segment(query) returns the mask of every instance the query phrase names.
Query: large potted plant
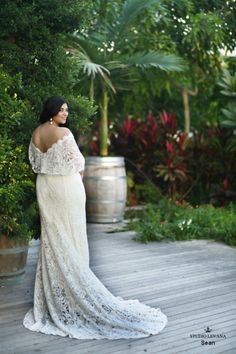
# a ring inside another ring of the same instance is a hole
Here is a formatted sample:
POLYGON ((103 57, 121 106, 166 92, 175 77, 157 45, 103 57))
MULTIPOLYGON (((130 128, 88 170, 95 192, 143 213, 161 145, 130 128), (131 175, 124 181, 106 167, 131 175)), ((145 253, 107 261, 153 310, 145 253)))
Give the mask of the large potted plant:
POLYGON ((93 222, 116 222, 122 220, 126 201, 126 175, 124 161, 124 157, 112 157, 108 156, 108 113, 109 101, 119 90, 126 89, 129 84, 133 81, 137 70, 153 67, 167 71, 179 71, 184 69, 183 61, 179 58, 173 55, 167 55, 157 52, 139 52, 132 44, 129 40, 130 30, 137 16, 141 14, 144 9, 158 3, 158 0, 127 0, 121 7, 113 8, 109 7, 107 12, 103 19, 99 19, 93 26, 82 34, 75 33, 72 38, 70 51, 77 62, 79 68, 89 84, 88 88, 90 99, 98 102, 100 116, 101 120, 100 125, 100 156, 86 157, 86 164, 84 180, 87 197, 87 220, 93 222), (130 42, 129 50, 126 49, 130 42))
POLYGON ((33 176, 29 167, 25 160, 25 151, 23 146, 14 147, 12 140, 1 134, 0 137, 0 223, 0 283, 15 279, 24 274, 28 250, 29 241, 37 232, 37 222, 36 224, 37 215, 35 203, 33 176))
POLYGON ((10 77, 0 65, 0 168, 0 282, 6 282, 7 280, 16 279, 24 273, 29 243, 30 239, 37 234, 39 225, 35 200, 34 185, 34 177, 30 167, 26 161, 27 151, 22 142, 25 131, 25 124, 21 124, 24 118, 30 116, 31 111, 25 102, 17 98, 17 94, 13 91, 15 87, 20 86, 20 78, 14 77, 10 77))

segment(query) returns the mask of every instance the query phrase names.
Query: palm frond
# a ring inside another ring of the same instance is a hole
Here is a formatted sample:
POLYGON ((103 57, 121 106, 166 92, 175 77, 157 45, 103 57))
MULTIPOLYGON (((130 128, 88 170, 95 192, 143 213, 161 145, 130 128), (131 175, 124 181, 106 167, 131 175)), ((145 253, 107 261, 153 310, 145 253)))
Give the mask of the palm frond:
POLYGON ((160 2, 159 0, 128 0, 124 3, 120 19, 121 26, 126 26, 131 23, 130 22, 134 20, 135 18, 142 10, 160 2))
POLYGON ((90 35, 89 39, 84 36, 77 33, 75 33, 70 36, 68 36, 68 41, 67 39, 68 47, 68 51, 74 55, 74 53, 78 51, 86 53, 93 61, 98 61, 99 55, 98 47, 100 42, 101 46, 102 46, 99 39, 94 36, 90 35))
POLYGON ((95 77, 100 77, 104 82, 107 86, 107 87, 113 91, 113 93, 117 93, 114 86, 109 76, 110 76, 110 71, 104 66, 100 64, 93 62, 85 52, 79 50, 74 52, 73 57, 76 62, 77 62, 78 66, 83 72, 86 76, 90 77, 95 80, 95 77))
POLYGON ((227 118, 230 120, 231 120, 235 121, 236 124, 236 106, 236 105, 232 103, 230 105, 229 103, 226 110, 226 108, 221 110, 222 112, 225 116, 227 118))
POLYGON ((235 122, 231 120, 225 120, 221 122, 221 126, 225 128, 236 129, 236 122, 235 122))
POLYGON ((233 134, 234 134, 231 139, 230 138, 227 144, 225 149, 227 153, 228 151, 228 153, 235 152, 236 150, 236 129, 234 129, 233 134))
POLYGON ((106 66, 109 70, 111 74, 111 79, 114 84, 117 91, 126 91, 130 90, 133 85, 138 81, 137 72, 134 67, 130 67, 129 65, 121 63, 122 62, 110 62, 106 64, 106 66))
POLYGON ((102 76, 106 73, 109 74, 109 70, 103 66, 99 64, 92 61, 86 53, 78 50, 79 51, 75 51, 73 55, 74 60, 76 61, 80 69, 81 68, 82 68, 84 73, 88 75, 86 76, 92 76, 93 78, 98 74, 102 76))
POLYGON ((116 34, 117 38, 121 39, 124 33, 133 21, 140 13, 143 9, 148 8, 153 5, 159 4, 160 0, 127 0, 123 5, 123 7, 121 15, 119 19, 119 23, 116 27, 116 34))
POLYGON ((184 71, 186 68, 186 64, 183 59, 177 56, 173 55, 162 54, 157 52, 153 52, 147 53, 138 52, 126 59, 126 63, 134 66, 144 68, 153 67, 158 68, 165 71, 184 71))
POLYGON ((223 95, 232 97, 236 97, 236 73, 233 74, 235 75, 231 75, 229 71, 225 69, 223 71, 223 77, 218 81, 218 85, 223 89, 221 92, 223 95))
POLYGON ((116 94, 116 90, 114 85, 113 84, 111 80, 108 76, 107 74, 103 73, 103 77, 102 75, 103 80, 107 86, 108 88, 109 89, 114 93, 116 94))
POLYGON ((108 61, 105 63, 106 67, 110 70, 108 71, 117 70, 123 70, 129 67, 129 65, 120 61, 116 60, 112 60, 114 61, 108 61))

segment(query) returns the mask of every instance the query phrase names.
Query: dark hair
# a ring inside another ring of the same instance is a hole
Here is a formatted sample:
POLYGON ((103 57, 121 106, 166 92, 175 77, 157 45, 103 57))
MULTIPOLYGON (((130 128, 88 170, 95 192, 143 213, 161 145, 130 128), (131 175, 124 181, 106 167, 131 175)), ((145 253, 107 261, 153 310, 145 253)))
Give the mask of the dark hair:
MULTIPOLYGON (((42 124, 50 120, 50 118, 52 118, 57 115, 60 110, 61 106, 65 103, 68 105, 67 101, 62 97, 58 96, 50 96, 45 102, 43 106, 42 112, 41 112, 39 121, 42 124)), ((68 122, 65 122, 67 123, 62 125, 63 126, 68 126, 68 122)))

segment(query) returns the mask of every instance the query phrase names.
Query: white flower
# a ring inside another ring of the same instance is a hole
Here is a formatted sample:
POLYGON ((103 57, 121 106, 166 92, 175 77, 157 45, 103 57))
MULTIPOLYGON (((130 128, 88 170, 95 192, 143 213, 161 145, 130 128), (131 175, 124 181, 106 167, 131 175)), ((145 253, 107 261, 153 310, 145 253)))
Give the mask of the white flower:
POLYGON ((187 222, 188 227, 192 222, 192 219, 189 219, 187 222))
POLYGON ((178 223, 178 227, 182 230, 184 230, 185 227, 188 229, 192 222, 192 219, 188 219, 190 220, 183 220, 178 223))
POLYGON ((178 226, 183 232, 184 227, 183 229, 183 223, 181 222, 179 222, 178 225, 178 226))

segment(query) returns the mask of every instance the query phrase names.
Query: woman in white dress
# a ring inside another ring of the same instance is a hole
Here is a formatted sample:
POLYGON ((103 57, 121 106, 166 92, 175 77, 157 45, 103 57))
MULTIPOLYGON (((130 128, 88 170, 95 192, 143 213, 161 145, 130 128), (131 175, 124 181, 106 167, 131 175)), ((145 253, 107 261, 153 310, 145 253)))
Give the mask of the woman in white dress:
POLYGON ((100 339, 137 338, 159 333, 166 325, 167 319, 160 309, 150 307, 135 300, 125 300, 110 293, 106 287, 102 284, 89 267, 89 257, 86 228, 85 201, 85 192, 82 178, 84 167, 84 159, 78 147, 70 130, 65 127, 68 116, 68 104, 62 97, 52 96, 45 103, 40 118, 40 124, 33 133, 29 147, 29 158, 33 171, 37 174, 36 189, 41 221, 41 243, 35 281, 33 308, 28 311, 23 322, 24 326, 32 331, 81 339, 100 339))

